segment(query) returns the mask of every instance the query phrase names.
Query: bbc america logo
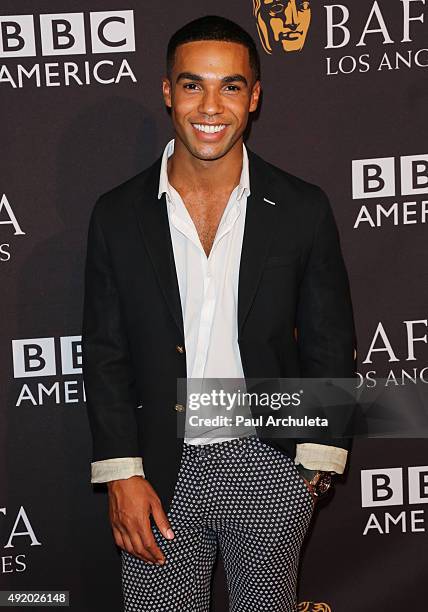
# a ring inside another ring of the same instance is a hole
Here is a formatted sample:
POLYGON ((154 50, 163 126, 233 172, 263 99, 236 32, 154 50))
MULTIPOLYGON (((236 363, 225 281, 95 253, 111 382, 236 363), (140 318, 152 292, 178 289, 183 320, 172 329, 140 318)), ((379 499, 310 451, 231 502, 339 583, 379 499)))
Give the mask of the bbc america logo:
POLYGON ((82 403, 86 402, 86 397, 82 375, 82 347, 81 336, 72 336, 19 339, 12 340, 13 371, 15 379, 26 379, 19 390, 15 404, 18 408, 22 405, 35 406, 41 406, 49 403, 59 405, 82 403))
POLYGON ((59 339, 60 343, 60 366, 57 367, 55 340, 53 337, 43 338, 26 339, 12 340, 13 366, 15 378, 56 376, 59 372, 64 375, 82 374, 82 359, 81 336, 64 336, 59 339))
POLYGON ((391 157, 352 160, 352 196, 354 200, 365 199, 363 200, 377 199, 374 205, 364 204, 360 209, 354 224, 354 229, 361 227, 379 228, 388 223, 395 226, 400 225, 426 224, 428 220, 428 154, 402 156, 398 159, 391 157), (405 201, 382 202, 384 198, 411 197, 405 201))
MULTIPOLYGON (((373 507, 397 505, 402 505, 404 502, 404 488, 403 467, 394 467, 396 468, 376 469, 366 469, 361 471, 362 507, 373 507)), ((428 466, 410 466, 407 471, 407 499, 409 504, 428 504, 428 466)))
POLYGON ((0 64, 0 84, 8 84, 14 88, 21 88, 28 83, 36 86, 87 85, 94 81, 103 84, 118 83, 122 78, 127 77, 136 82, 135 76, 127 59, 123 59, 119 62, 113 59, 104 59, 93 63, 89 55, 131 53, 136 51, 134 20, 134 10, 120 10, 118 11, 105 11, 45 14, 35 15, 18 15, 0 16, 0 59, 4 62, 9 59, 41 56, 44 60, 56 56, 88 56, 84 62, 73 61, 36 63, 29 67, 28 64, 0 64))
POLYGON ((406 474, 402 467, 371 469, 361 469, 361 500, 363 508, 370 508, 378 512, 371 512, 364 529, 363 535, 373 534, 384 535, 396 531, 404 533, 426 533, 425 518, 425 512, 423 508, 413 508, 416 506, 428 504, 428 465, 407 467, 406 474), (403 506, 407 507, 396 512, 390 511, 382 511, 385 506, 403 506))
MULTIPOLYGON (((86 30, 85 13, 61 13, 59 14, 40 14, 39 19, 41 52, 43 56, 83 54, 87 52, 85 34, 86 30)), ((115 11, 89 12, 89 24, 91 47, 92 53, 106 53, 135 52, 134 16, 132 10, 115 11)), ((0 16, 0 34, 1 38, 0 57, 4 58, 15 57, 27 57, 36 56, 36 36, 35 19, 33 15, 0 16)))

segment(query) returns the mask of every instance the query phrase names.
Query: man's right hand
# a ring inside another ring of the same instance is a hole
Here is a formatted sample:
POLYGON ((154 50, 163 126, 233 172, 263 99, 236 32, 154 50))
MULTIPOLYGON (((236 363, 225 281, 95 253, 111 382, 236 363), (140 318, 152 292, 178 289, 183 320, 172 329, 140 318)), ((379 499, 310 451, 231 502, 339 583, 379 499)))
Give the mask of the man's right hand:
POLYGON ((170 540, 174 535, 167 517, 164 511, 160 500, 150 483, 144 478, 140 476, 131 476, 133 477, 108 482, 109 502, 109 514, 115 541, 118 546, 127 552, 149 563, 164 564, 165 560, 164 555, 157 545, 150 525, 150 514, 152 514, 156 524, 164 537, 170 540))

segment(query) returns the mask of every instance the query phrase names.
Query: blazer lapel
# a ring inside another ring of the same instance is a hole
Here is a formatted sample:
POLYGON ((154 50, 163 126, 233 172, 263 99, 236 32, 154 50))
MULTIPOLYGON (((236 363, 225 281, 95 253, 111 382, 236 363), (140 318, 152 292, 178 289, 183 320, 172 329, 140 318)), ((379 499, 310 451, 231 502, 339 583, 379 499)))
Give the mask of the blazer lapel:
POLYGON ((275 228, 277 216, 277 208, 276 203, 270 194, 273 188, 272 184, 268 179, 268 169, 267 164, 247 147, 249 163, 250 188, 251 192, 247 199, 246 216, 240 264, 238 292, 238 341, 241 335, 243 326, 245 322, 256 293, 275 228))
MULTIPOLYGON (((240 265, 238 291, 238 340, 255 296, 276 224, 276 204, 269 196, 273 190, 267 176, 268 169, 264 161, 247 147, 249 161, 250 187, 251 192, 247 199, 247 206, 240 265)), ((159 201, 157 197, 162 156, 147 171, 142 190, 142 198, 134 203, 140 228, 162 292, 181 335, 184 341, 184 327, 178 281, 168 220, 166 197, 164 193, 159 201)))
POLYGON ((142 200, 136 202, 136 210, 140 229, 143 235, 144 241, 158 279, 160 288, 164 296, 172 315, 184 341, 184 329, 180 296, 172 243, 169 226, 165 192, 159 200, 158 197, 159 180, 162 156, 161 155, 149 169, 142 190, 142 200))

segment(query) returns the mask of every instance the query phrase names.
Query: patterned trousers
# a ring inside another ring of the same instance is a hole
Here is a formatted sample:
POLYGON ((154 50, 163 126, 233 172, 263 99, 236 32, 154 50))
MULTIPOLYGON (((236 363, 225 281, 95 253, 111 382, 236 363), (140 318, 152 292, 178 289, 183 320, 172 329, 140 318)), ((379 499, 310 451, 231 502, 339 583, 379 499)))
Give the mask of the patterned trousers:
POLYGON ((155 538, 166 559, 164 566, 152 565, 122 550, 122 585, 125 612, 208 612, 210 607, 210 587, 214 562, 219 547, 226 574, 231 612, 295 612, 297 608, 296 594, 298 565, 301 546, 312 517, 314 502, 292 459, 284 453, 262 442, 254 436, 197 446, 184 443, 182 459, 172 502, 168 517, 176 538, 168 540, 153 526, 155 538))

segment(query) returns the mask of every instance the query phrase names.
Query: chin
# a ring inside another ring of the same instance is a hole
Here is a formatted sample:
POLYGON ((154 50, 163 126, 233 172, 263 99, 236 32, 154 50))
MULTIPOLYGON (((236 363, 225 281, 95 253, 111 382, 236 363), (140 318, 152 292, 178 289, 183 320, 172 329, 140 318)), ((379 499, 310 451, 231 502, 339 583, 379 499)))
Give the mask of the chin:
POLYGON ((225 148, 212 149, 208 150, 204 149, 198 150, 197 148, 196 152, 197 156, 202 160, 204 160, 208 161, 220 158, 227 153, 228 149, 227 147, 225 148))
POLYGON ((216 159, 220 157, 224 154, 223 150, 212 151, 206 152, 203 150, 200 151, 198 149, 196 152, 198 157, 202 160, 211 160, 216 159))
POLYGON ((287 52, 300 51, 303 46, 303 45, 300 40, 296 39, 295 41, 289 41, 283 40, 282 43, 283 50, 287 52))

